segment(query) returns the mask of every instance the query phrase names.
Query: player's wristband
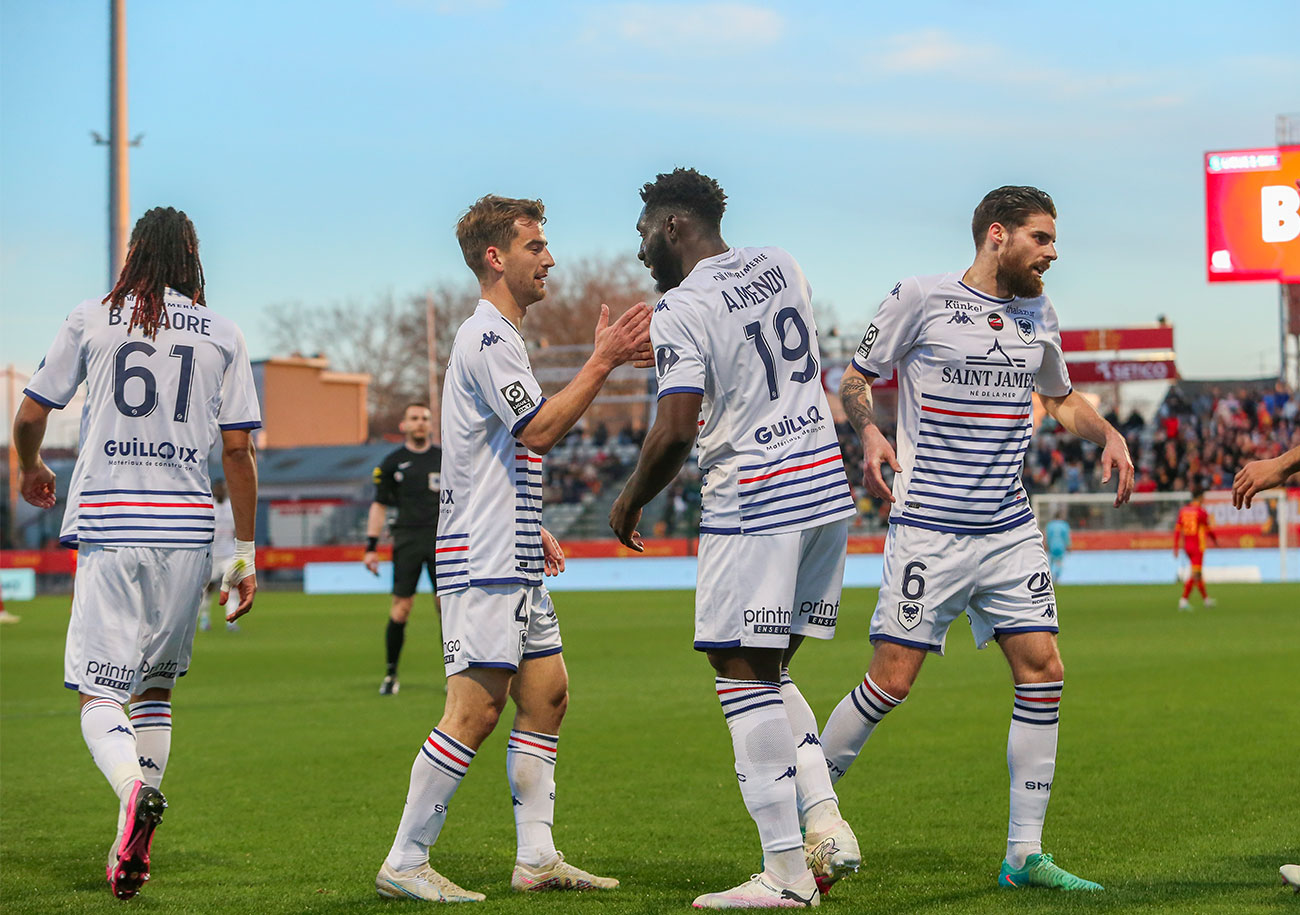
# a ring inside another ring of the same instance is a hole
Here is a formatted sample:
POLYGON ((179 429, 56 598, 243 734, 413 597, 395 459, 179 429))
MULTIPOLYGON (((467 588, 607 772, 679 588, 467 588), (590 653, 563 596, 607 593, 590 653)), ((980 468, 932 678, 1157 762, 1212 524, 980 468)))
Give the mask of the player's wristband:
POLYGON ((228 592, 233 589, 235 585, 247 578, 256 574, 255 563, 255 543, 251 541, 243 541, 236 539, 234 557, 228 565, 222 579, 221 590, 228 592))
POLYGON ((374 536, 368 536, 366 542, 366 552, 376 552, 377 550, 379 537, 374 536))

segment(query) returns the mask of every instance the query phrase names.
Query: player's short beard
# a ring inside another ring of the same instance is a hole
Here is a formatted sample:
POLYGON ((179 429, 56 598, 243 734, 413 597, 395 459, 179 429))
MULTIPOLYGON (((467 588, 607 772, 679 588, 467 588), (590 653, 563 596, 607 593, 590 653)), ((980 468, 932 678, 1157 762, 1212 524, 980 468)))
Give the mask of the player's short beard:
POLYGON ((1002 260, 998 265, 997 272, 997 280, 999 285, 1007 289, 1012 297, 1027 298, 1033 298, 1043 295, 1043 280, 1032 268, 1031 264, 1026 263, 1014 266, 1002 260))
POLYGON ((647 241, 645 260, 648 266, 652 267, 655 275, 657 292, 665 293, 677 287, 685 278, 679 264, 672 255, 665 240, 661 234, 656 234, 647 241))

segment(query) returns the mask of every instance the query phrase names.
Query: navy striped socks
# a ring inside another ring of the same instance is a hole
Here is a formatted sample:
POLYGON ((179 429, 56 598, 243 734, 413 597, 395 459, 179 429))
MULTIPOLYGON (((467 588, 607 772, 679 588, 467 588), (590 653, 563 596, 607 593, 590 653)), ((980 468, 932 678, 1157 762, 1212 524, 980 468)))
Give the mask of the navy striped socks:
POLYGON ((394 842, 386 860, 390 867, 398 871, 410 870, 423 866, 428 860, 428 850, 435 842, 445 822, 450 801, 474 758, 475 752, 435 727, 422 746, 413 764, 405 807, 394 842))
POLYGON ((860 684, 841 701, 831 715, 821 737, 826 763, 832 784, 842 778, 861 751, 874 729, 886 714, 904 701, 895 698, 881 688, 867 675, 860 684))
POLYGON ((744 802, 757 827, 764 853, 765 870, 786 883, 792 883, 801 878, 807 869, 799 823, 796 783, 797 770, 795 744, 782 699, 780 685, 772 682, 718 677, 715 681, 717 693, 732 738, 736 773, 744 802))
POLYGON ((1007 748, 1007 759, 1010 778, 1010 803, 1007 858, 1010 867, 1023 867, 1027 855, 1041 852, 1041 838, 1054 775, 1059 723, 1059 712, 1063 681, 1016 685, 1007 748))
POLYGON ((552 831, 554 819, 555 795, 554 770, 557 756, 558 736, 529 731, 513 730, 509 734, 506 762, 517 832, 517 862, 537 868, 557 856, 552 831))
POLYGON ((131 726, 136 734, 136 752, 145 783, 155 788, 160 788, 169 758, 172 733, 172 705, 170 701, 145 700, 131 703, 129 709, 131 726))

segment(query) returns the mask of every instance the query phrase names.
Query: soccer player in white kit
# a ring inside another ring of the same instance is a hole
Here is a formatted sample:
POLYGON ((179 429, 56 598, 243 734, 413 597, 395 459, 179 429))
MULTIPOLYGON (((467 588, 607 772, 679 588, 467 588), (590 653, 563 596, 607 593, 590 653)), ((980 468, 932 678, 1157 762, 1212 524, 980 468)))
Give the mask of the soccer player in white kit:
POLYGON ((53 508, 55 478, 39 456, 49 410, 64 408, 84 380, 87 386, 78 457, 72 474, 60 541, 79 551, 65 655, 64 685, 80 694, 82 734, 94 760, 121 802, 118 834, 110 850, 106 875, 114 895, 129 900, 150 877, 150 842, 167 803, 159 790, 171 750, 173 685, 189 666, 200 600, 213 563, 214 508, 207 455, 220 436, 236 531, 235 557, 222 579, 222 605, 235 588, 240 598, 227 617, 231 621, 251 609, 256 589, 253 545, 257 487, 251 431, 262 425, 253 376, 242 334, 233 322, 207 308, 195 229, 183 212, 155 207, 137 221, 120 278, 108 297, 85 301, 71 311, 26 390, 13 426, 23 498, 40 508, 53 508))
POLYGON ((838 809, 819 742, 816 718, 789 675, 788 664, 803 638, 828 639, 834 635, 843 577, 848 520, 856 513, 825 394, 809 285, 792 255, 776 247, 728 247, 719 233, 726 197, 716 181, 692 169, 677 169, 644 186, 637 228, 642 238, 639 254, 664 294, 655 307, 651 330, 659 382, 656 420, 646 437, 636 469, 611 510, 610 525, 623 543, 639 551, 643 544, 635 529, 643 507, 675 477, 698 437, 703 482, 694 645, 715 667, 717 694, 732 738, 739 789, 761 837, 764 872, 730 890, 702 895, 693 904, 701 908, 771 908, 819 905, 820 890, 861 863, 856 839, 838 809))
POLYGON ((507 770, 519 843, 511 886, 518 891, 615 888, 618 880, 595 876, 568 863, 556 849, 552 835, 558 738, 569 695, 557 617, 542 577, 563 571, 563 552, 542 526, 542 458, 578 421, 615 367, 628 362, 650 366, 649 307, 640 302, 611 325, 607 306, 601 306, 593 354, 565 388, 547 399, 532 374, 521 328, 527 308, 545 296, 547 274, 554 265, 543 230, 543 203, 488 195, 472 205, 456 226, 464 258, 480 282, 482 298, 455 336, 444 381, 442 408, 442 464, 435 578, 441 603, 447 695, 443 716, 415 756, 406 804, 393 845, 377 876, 376 889, 381 896, 443 902, 483 901, 485 895, 461 888, 431 868, 428 854, 446 820, 448 805, 478 749, 496 725, 509 696, 517 708, 507 747, 507 770))
POLYGON ((975 210, 972 226, 977 252, 973 265, 963 273, 906 278, 885 297, 841 382, 842 405, 864 444, 864 483, 874 496, 892 503, 880 594, 869 631, 874 651, 865 679, 837 705, 821 737, 832 777, 842 777, 880 720, 907 697, 928 652, 942 655, 948 626, 964 611, 979 649, 996 640, 1010 666, 1015 688, 1007 752, 1011 786, 1008 844, 998 883, 1005 888, 1038 886, 1097 891, 1101 886, 1064 871, 1042 852, 1041 835, 1054 775, 1063 668, 1057 645, 1057 606, 1046 555, 1019 475, 1032 433, 1032 391, 1064 429, 1102 446, 1103 483, 1118 475, 1116 507, 1129 500, 1134 470, 1123 438, 1070 384, 1061 348, 1057 313, 1043 291, 1042 276, 1056 258, 1056 210, 1050 196, 1033 187, 1001 187, 989 193, 975 210), (897 369, 899 380, 897 454, 876 426, 870 383, 897 369), (883 462, 895 471, 892 490, 882 480, 883 462))

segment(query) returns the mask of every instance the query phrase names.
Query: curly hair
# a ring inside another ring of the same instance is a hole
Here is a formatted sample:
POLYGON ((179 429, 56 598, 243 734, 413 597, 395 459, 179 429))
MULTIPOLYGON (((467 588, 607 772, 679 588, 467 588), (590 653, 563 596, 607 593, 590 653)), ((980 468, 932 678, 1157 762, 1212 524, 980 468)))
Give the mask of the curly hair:
POLYGON ((131 317, 127 329, 127 335, 138 325, 145 336, 154 339, 159 328, 171 326, 164 305, 165 289, 169 287, 190 298, 197 305, 206 306, 203 269, 198 254, 198 240, 193 224, 184 212, 171 207, 149 209, 136 223, 131 234, 126 260, 116 284, 102 301, 115 310, 121 309, 129 296, 133 301, 131 317))
POLYGON ((466 263, 478 278, 483 276, 483 257, 489 247, 507 249, 518 234, 517 221, 532 222, 543 226, 546 221, 542 200, 506 198, 494 195, 485 195, 471 205, 457 223, 456 236, 466 263))
POLYGON ((716 180, 703 174, 692 168, 677 167, 672 172, 658 174, 653 182, 647 182, 639 192, 648 212, 670 206, 686 210, 715 228, 719 226, 726 207, 726 195, 716 180))
POLYGON ((989 192, 975 209, 972 221, 972 233, 977 250, 981 247, 992 223, 999 223, 1009 230, 1013 230, 1024 224, 1030 217, 1040 213, 1056 218, 1057 213, 1053 200, 1046 192, 1031 186, 1003 186, 989 192))

